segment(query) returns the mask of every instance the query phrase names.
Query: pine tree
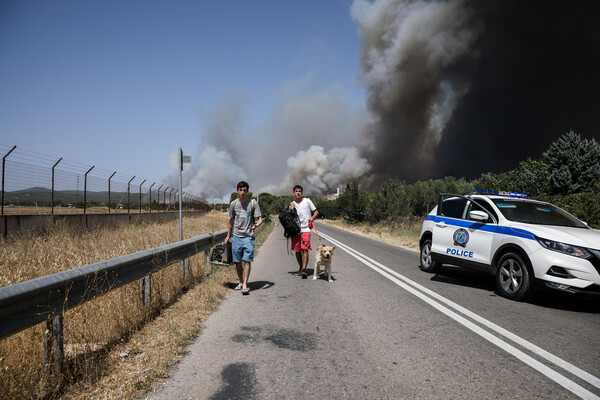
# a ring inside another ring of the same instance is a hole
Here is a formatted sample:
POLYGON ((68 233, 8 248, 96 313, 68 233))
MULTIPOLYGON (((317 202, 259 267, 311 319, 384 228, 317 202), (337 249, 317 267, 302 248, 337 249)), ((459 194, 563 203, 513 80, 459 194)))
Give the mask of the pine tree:
POLYGON ((571 130, 551 144, 549 148, 544 154, 544 160, 548 168, 550 181, 550 187, 553 192, 562 194, 571 193, 589 190, 593 187, 594 182, 600 181, 600 144, 594 139, 582 139, 580 135, 572 130, 571 130))

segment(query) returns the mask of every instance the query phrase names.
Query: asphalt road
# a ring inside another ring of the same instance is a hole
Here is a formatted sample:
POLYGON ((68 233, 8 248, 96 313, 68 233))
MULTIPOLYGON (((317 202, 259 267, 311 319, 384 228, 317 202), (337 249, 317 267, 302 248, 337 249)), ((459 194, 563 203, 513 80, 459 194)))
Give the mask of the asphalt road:
MULTIPOLYGON (((264 244, 252 265, 250 293, 247 297, 235 291, 205 323, 205 328, 181 363, 173 368, 169 380, 147 397, 151 399, 445 399, 597 399, 600 395, 600 302, 555 295, 541 295, 526 303, 511 301, 496 295, 493 278, 445 266, 438 275, 427 274, 418 269, 418 253, 342 231, 322 224, 316 224, 323 243, 336 246, 333 270, 334 281, 303 279, 295 274, 298 268, 294 257, 288 253, 280 225, 264 244)), ((321 243, 314 233, 312 234, 313 250, 321 243)), ((310 253, 309 274, 314 261, 314 250, 310 253)))

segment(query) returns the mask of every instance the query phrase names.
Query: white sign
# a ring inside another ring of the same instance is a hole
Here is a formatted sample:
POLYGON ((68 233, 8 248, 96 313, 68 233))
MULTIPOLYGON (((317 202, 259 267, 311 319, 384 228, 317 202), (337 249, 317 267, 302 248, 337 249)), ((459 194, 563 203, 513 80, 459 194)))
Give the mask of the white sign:
POLYGON ((191 164, 191 155, 186 149, 179 148, 171 153, 170 158, 170 163, 173 168, 177 171, 182 171, 188 168, 191 164))

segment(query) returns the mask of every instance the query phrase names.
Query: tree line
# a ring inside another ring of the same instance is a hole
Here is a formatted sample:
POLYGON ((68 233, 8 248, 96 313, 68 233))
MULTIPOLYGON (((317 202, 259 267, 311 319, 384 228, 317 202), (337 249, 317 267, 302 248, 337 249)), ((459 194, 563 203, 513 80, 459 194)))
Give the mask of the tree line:
MULTIPOLYGON (((432 179, 410 183, 393 178, 382 183, 376 189, 368 191, 360 189, 360 183, 356 181, 348 183, 337 200, 329 200, 322 198, 310 197, 325 218, 343 218, 351 223, 385 223, 394 226, 423 218, 437 204, 439 193, 470 194, 475 189, 484 189, 525 193, 531 198, 552 203, 564 209, 595 228, 600 228, 600 144, 594 139, 585 139, 571 129, 550 145, 540 160, 529 159, 520 162, 517 168, 500 174, 484 173, 479 178, 471 180, 449 176, 442 179, 432 179)), ((261 209, 265 215, 275 214, 287 208, 294 196, 277 196, 267 193, 260 193, 259 198, 261 209)), ((238 194, 232 193, 232 201, 238 194)))

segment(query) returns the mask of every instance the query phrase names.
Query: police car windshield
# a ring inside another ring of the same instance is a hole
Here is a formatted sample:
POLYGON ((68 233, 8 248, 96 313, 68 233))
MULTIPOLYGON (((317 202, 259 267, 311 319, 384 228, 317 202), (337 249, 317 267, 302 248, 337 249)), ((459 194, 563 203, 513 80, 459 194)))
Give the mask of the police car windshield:
POLYGON ((563 210, 549 203, 540 203, 528 201, 509 199, 492 199, 501 212, 507 219, 512 221, 532 224, 562 226, 568 227, 587 228, 585 224, 580 221, 563 210))

